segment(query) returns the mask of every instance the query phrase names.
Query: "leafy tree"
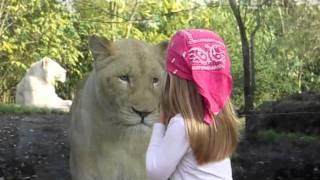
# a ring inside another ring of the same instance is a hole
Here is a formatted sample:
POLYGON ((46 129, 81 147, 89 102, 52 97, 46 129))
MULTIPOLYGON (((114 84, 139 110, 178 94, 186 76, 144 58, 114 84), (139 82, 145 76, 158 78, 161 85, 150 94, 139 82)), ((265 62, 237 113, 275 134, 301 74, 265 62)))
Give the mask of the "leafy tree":
POLYGON ((77 17, 74 15, 69 13, 59 4, 52 0, 31 0, 33 1, 10 0, 4 10, 4 14, 9 18, 4 24, 10 25, 6 31, 2 34, 0 50, 1 58, 1 62, 0 77, 3 78, 0 84, 1 94, 3 96, 7 95, 12 97, 14 93, 14 88, 15 86, 25 73, 30 64, 41 59, 42 57, 47 56, 57 60, 59 62, 66 68, 71 75, 80 75, 80 72, 75 68, 78 64, 78 57, 82 55, 77 46, 80 42, 80 38, 73 24, 77 17), (11 90, 8 95, 6 90, 11 90))
POLYGON ((292 1, 276 0, 267 0, 265 5, 254 4, 249 0, 236 1, 236 11, 240 12, 242 23, 245 28, 241 34, 247 36, 247 57, 251 58, 248 67, 251 72, 244 71, 241 39, 238 29, 238 25, 234 18, 233 9, 229 5, 229 0, 211 1, 166 0, 160 1, 152 0, 116 1, 94 0, 73 0, 74 10, 71 11, 55 0, 7 0, 0 2, 0 97, 2 102, 12 101, 16 85, 31 64, 45 56, 53 58, 62 64, 68 71, 69 79, 66 84, 58 86, 58 93, 65 97, 70 97, 77 87, 78 82, 91 70, 92 59, 87 46, 87 39, 92 33, 104 36, 111 40, 126 38, 133 38, 155 43, 168 40, 176 30, 188 28, 204 28, 216 31, 225 39, 232 62, 232 71, 234 79, 233 99, 239 110, 244 110, 244 101, 250 102, 250 109, 266 101, 273 100, 292 93, 308 90, 319 90, 320 85, 319 52, 320 37, 318 16, 320 16, 318 7, 307 5, 296 5, 292 1), (251 85, 249 93, 251 99, 247 100, 243 96, 245 87, 251 85), (245 72, 250 76, 250 81, 246 80, 245 72))

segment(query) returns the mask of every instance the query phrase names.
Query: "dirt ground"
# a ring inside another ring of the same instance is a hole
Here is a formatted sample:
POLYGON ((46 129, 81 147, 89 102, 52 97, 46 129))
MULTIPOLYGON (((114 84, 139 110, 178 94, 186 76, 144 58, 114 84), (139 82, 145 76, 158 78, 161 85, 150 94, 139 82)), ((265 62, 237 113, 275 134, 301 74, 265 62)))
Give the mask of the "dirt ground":
POLYGON ((31 179, 46 180, 70 180, 68 160, 69 156, 68 133, 69 114, 30 114, 24 115, 4 114, 0 114, 0 180, 27 180, 31 179))
MULTIPOLYGON (((70 180, 68 161, 69 156, 68 127, 70 116, 66 114, 0 114, 0 180, 70 180)), ((320 180, 320 143, 311 143, 297 142, 293 143, 284 139, 279 141, 270 143, 258 142, 249 142, 243 139, 240 144, 236 153, 232 159, 234 180, 320 180)))

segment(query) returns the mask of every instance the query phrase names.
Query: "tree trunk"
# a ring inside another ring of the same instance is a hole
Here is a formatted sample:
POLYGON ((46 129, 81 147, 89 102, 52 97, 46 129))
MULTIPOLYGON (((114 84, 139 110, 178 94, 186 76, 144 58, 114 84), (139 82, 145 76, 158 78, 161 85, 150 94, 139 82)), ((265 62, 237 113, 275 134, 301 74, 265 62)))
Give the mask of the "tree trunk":
MULTIPOLYGON (((251 68, 250 66, 251 71, 251 75, 252 81, 251 80, 252 96, 254 98, 252 98, 254 101, 256 87, 255 74, 255 36, 258 30, 260 29, 261 25, 261 20, 260 11, 259 8, 256 12, 256 23, 257 23, 254 29, 250 35, 250 52, 251 68)), ((264 4, 267 1, 265 0, 264 4)))
POLYGON ((248 115, 253 108, 253 96, 252 81, 253 83, 252 75, 252 71, 251 67, 252 67, 250 56, 250 48, 248 39, 246 33, 246 28, 244 24, 240 13, 240 9, 235 0, 229 0, 229 3, 231 7, 233 13, 236 19, 239 28, 241 40, 242 48, 243 61, 244 77, 244 98, 245 102, 244 113, 248 115))

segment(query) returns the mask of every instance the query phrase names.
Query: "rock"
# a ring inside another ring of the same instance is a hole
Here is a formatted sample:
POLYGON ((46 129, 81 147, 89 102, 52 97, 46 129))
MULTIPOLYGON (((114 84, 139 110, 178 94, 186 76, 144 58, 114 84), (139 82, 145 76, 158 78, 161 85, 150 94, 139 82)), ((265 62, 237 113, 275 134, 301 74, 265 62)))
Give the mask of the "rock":
POLYGON ((259 107, 247 118, 246 129, 246 135, 249 137, 254 137, 259 130, 263 130, 272 129, 278 132, 283 132, 287 133, 296 132, 302 133, 310 135, 320 135, 320 93, 305 92, 300 94, 295 94, 278 101, 274 102, 268 102, 263 104, 259 107))

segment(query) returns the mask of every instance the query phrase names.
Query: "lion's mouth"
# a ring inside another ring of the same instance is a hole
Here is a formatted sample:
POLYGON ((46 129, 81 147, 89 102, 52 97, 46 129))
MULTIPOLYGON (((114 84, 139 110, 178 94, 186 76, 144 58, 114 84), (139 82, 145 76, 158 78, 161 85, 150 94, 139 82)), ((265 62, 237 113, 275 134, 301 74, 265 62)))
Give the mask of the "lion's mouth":
POLYGON ((150 124, 148 124, 144 122, 139 122, 137 123, 133 123, 127 124, 129 123, 123 125, 129 127, 140 126, 145 126, 150 128, 153 126, 150 124))

